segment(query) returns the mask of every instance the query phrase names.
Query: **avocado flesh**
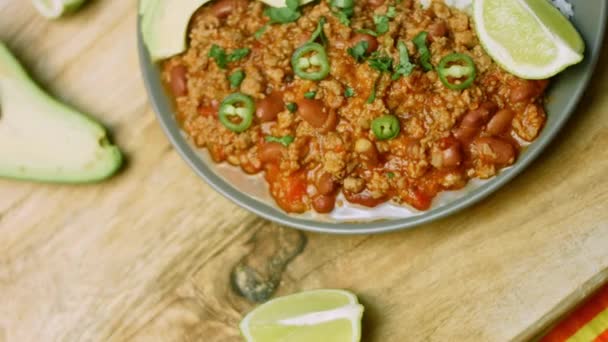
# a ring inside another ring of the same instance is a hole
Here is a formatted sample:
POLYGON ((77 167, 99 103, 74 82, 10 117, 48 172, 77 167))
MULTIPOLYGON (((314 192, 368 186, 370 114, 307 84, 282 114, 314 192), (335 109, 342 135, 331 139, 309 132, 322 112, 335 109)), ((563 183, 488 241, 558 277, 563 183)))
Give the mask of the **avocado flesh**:
POLYGON ((142 22, 142 32, 144 40, 153 62, 159 61, 181 53, 186 50, 187 45, 186 40, 187 31, 190 20, 195 11, 210 0, 147 0, 147 4, 142 4, 143 17, 142 22))
POLYGON ((104 128, 93 120, 53 99, 35 84, 5 45, 0 42, 0 177, 47 182, 78 183, 98 181, 108 177, 118 170, 122 162, 122 156, 118 148, 109 143, 104 128))

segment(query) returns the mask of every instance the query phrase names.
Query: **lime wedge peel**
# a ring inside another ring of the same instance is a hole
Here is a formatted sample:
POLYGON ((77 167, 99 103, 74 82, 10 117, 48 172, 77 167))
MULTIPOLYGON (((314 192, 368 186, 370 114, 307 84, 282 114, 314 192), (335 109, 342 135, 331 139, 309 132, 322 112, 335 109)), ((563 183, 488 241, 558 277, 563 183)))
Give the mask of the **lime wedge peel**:
POLYGON ((42 15, 47 18, 54 19, 61 17, 62 15, 76 11, 87 0, 32 0, 33 5, 38 11, 42 15))
POLYGON ((298 336, 298 331, 289 330, 289 340, 315 340, 329 342, 359 342, 361 335, 361 321, 364 309, 362 305, 358 303, 357 297, 346 290, 316 290, 303 292, 275 299, 265 303, 252 311, 240 322, 241 333, 247 342, 266 342, 283 341, 284 335, 280 336, 279 330, 283 333, 291 328, 300 329, 306 333, 306 337, 298 336), (327 331, 319 331, 319 335, 315 335, 314 330, 316 326, 339 321, 350 321, 349 326, 343 325, 342 328, 346 327, 350 332, 339 334, 342 336, 347 335, 351 338, 347 341, 332 339, 326 335, 327 331), (304 301, 311 307, 315 307, 314 302, 324 303, 318 306, 328 307, 324 297, 333 297, 327 301, 335 302, 337 296, 342 298, 338 307, 319 311, 305 312, 299 312, 297 306, 304 301), (265 330, 265 340, 256 335, 255 330, 260 327, 265 330), (273 329, 277 331, 276 339, 268 339, 268 331, 273 329))
POLYGON ((552 77, 570 66, 578 63, 583 60, 584 42, 572 24, 548 1, 528 0, 474 0, 473 8, 475 25, 478 36, 487 53, 501 66, 514 75, 527 79, 544 79, 552 77))

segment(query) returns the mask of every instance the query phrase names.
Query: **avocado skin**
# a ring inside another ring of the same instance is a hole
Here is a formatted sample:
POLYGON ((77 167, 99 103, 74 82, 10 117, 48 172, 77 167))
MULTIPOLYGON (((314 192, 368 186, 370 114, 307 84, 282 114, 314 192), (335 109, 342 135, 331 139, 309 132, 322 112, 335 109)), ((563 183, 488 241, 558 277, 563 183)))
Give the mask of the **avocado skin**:
MULTIPOLYGON (((0 40, 0 133, 2 129, 3 121, 10 122, 10 129, 25 132, 38 121, 52 124, 62 130, 54 133, 50 128, 47 138, 59 137, 60 134, 71 133, 80 138, 87 136, 86 140, 75 141, 75 143, 88 143, 91 151, 81 168, 65 165, 48 163, 48 154, 46 160, 37 160, 25 157, 21 160, 15 160, 14 153, 9 156, 10 149, 1 145, 3 142, 0 138, 0 177, 9 179, 50 183, 78 184, 99 182, 115 174, 123 164, 124 158, 119 148, 111 143, 103 126, 88 116, 79 112, 52 98, 37 85, 4 43, 0 40), (27 109, 38 108, 44 109, 28 116, 27 109), (33 116, 41 120, 31 120, 33 116)), ((11 136, 10 140, 4 140, 4 143, 15 143, 10 146, 20 146, 30 144, 24 155, 31 150, 44 151, 49 149, 45 144, 49 142, 42 137, 38 141, 30 136, 26 144, 22 141, 9 141, 16 136, 11 136)), ((66 152, 78 150, 79 146, 65 144, 66 152)), ((63 151, 52 150, 50 155, 51 160, 55 153, 59 154, 63 151)))

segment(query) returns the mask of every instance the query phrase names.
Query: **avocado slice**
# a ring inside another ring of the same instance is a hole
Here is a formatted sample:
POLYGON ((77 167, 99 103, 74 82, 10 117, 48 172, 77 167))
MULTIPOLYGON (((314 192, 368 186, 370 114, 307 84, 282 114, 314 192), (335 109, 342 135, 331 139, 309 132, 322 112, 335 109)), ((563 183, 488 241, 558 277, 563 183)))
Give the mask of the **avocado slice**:
POLYGON ((186 40, 187 31, 190 20, 195 11, 210 0, 146 0, 140 6, 140 12, 143 12, 142 27, 142 32, 144 41, 149 51, 152 61, 155 62, 178 54, 186 50, 187 45, 186 40))
POLYGON ((80 183, 97 181, 107 178, 118 170, 122 162, 122 155, 118 148, 110 144, 105 131, 102 126, 86 116, 54 100, 33 82, 24 69, 4 44, 0 41, 0 177, 47 182, 72 183, 80 183))

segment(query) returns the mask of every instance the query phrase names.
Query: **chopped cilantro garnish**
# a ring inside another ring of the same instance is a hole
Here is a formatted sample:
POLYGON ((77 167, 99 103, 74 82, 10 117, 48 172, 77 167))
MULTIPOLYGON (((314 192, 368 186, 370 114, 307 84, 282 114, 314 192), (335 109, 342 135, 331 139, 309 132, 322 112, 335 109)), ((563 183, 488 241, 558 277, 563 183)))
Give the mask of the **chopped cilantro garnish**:
POLYGON ((381 72, 390 72, 390 71, 392 67, 393 59, 389 56, 388 56, 377 51, 372 54, 368 60, 368 63, 370 67, 381 72))
POLYGON ((218 67, 222 69, 225 69, 228 63, 236 61, 241 59, 247 56, 250 52, 250 48, 244 48, 236 49, 230 54, 226 54, 225 50, 215 44, 213 44, 207 56, 214 59, 218 67))
POLYGON ((310 43, 314 42, 318 39, 321 39, 320 40, 323 45, 327 45, 327 38, 323 30, 323 26, 324 26, 326 22, 326 18, 325 17, 321 17, 316 28, 308 42, 310 43))
POLYGON ((386 174, 387 178, 392 179, 395 177, 395 173, 391 172, 389 172, 386 174))
POLYGON ((365 58, 369 44, 366 40, 362 40, 352 47, 347 49, 347 51, 355 60, 355 61, 359 63, 363 61, 365 58))
POLYGON ((418 50, 420 57, 420 63, 425 71, 429 71, 433 69, 433 67, 430 61, 431 57, 431 54, 426 42, 427 41, 428 33, 423 31, 416 36, 412 41, 416 46, 418 50))
POLYGON ((266 23, 266 24, 256 31, 254 34, 255 39, 259 40, 266 31, 268 29, 269 23, 266 23))
POLYGON ((389 17, 384 15, 375 15, 373 18, 374 23, 376 27, 376 33, 379 35, 386 33, 389 29, 389 17))
POLYGON ((228 77, 229 82, 232 88, 236 88, 240 86, 245 77, 245 73, 243 70, 239 69, 234 72, 230 75, 228 77))
POLYGON ((342 24, 346 26, 350 26, 351 20, 350 21, 350 16, 347 12, 346 10, 337 10, 332 12, 338 19, 340 22, 342 24))
POLYGON ((369 29, 359 29, 355 31, 358 33, 360 33, 372 35, 372 36, 377 37, 378 34, 374 31, 369 29))
POLYGON ((225 69, 227 65, 227 56, 225 52, 222 48, 215 44, 213 44, 208 54, 208 57, 213 58, 219 68, 225 69))
POLYGON ((304 96, 305 98, 310 99, 314 99, 316 95, 317 92, 315 91, 309 91, 304 94, 304 96))
POLYGON ((355 94, 355 92, 353 88, 349 87, 347 87, 344 92, 344 96, 348 98, 353 97, 355 94))
POLYGON ((282 137, 266 136, 265 139, 266 142, 274 142, 279 143, 286 147, 288 147, 295 139, 293 136, 289 135, 282 137))
POLYGON ((392 76, 392 80, 396 80, 403 76, 408 76, 413 72, 414 66, 410 61, 409 55, 407 47, 403 41, 399 41, 397 46, 399 53, 399 63, 397 67, 396 67, 392 76))
POLYGON ((396 8, 393 6, 389 6, 385 15, 389 18, 393 19, 396 15, 396 8))
POLYGON ((286 104, 286 108, 290 111, 288 112, 294 113, 296 112, 298 107, 296 103, 292 102, 286 104))
POLYGON ((276 7, 268 7, 264 12, 265 15, 269 17, 272 23, 288 23, 293 22, 300 18, 301 14, 298 8, 299 6, 299 0, 286 0, 286 7, 274 8, 276 7))

